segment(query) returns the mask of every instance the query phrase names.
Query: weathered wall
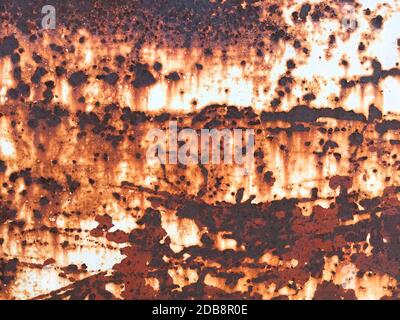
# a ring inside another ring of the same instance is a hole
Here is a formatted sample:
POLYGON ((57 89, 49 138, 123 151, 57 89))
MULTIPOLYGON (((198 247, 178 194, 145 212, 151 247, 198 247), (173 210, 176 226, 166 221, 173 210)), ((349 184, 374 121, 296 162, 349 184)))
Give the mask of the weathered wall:
POLYGON ((332 299, 398 298, 400 251, 400 193, 399 78, 400 13, 398 1, 138 1, 121 2, 81 1, 6 1, 0 2, 0 299, 52 298, 109 299, 167 298, 332 299), (170 120, 176 120, 181 128, 251 128, 256 132, 254 160, 245 176, 241 165, 177 165, 146 162, 149 129, 166 128, 170 120), (57 29, 44 31, 40 25, 43 4, 55 5, 57 29))

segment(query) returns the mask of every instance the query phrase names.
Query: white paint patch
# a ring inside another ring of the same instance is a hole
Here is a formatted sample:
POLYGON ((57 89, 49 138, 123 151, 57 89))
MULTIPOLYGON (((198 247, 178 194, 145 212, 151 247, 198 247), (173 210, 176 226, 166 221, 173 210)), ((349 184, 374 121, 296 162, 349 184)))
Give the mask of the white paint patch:
POLYGON ((13 143, 6 139, 0 139, 0 148, 2 155, 9 157, 14 155, 15 153, 15 149, 13 143))

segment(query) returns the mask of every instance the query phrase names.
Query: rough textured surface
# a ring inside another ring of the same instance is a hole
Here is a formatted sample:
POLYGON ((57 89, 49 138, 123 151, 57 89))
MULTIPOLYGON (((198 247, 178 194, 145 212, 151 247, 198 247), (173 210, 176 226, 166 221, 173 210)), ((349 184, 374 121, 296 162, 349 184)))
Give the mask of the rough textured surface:
POLYGON ((400 258, 400 152, 399 79, 400 13, 398 1, 209 1, 197 0, 89 1, 9 1, 0 1, 0 298, 5 299, 225 299, 398 299, 400 258), (250 128, 256 131, 254 161, 246 177, 238 165, 164 165, 146 162, 147 132, 153 128, 165 128, 170 120, 177 120, 179 128, 250 128), (56 6, 56 30, 41 30, 41 6, 47 4, 56 6), (354 29, 346 28, 346 19, 351 19, 354 29), (353 7, 353 15, 349 18, 348 5, 353 7))

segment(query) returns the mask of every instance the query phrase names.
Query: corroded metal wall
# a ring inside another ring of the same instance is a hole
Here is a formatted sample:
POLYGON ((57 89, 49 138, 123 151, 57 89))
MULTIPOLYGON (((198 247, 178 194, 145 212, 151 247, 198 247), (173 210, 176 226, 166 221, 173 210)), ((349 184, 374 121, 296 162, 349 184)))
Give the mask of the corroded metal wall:
POLYGON ((8 1, 0 1, 0 299, 148 299, 227 298, 252 299, 372 299, 399 298, 400 226, 400 152, 399 81, 400 14, 398 1, 208 1, 204 0, 78 1, 8 1), (146 161, 147 133, 152 129, 166 129, 170 121, 177 121, 179 128, 253 129, 255 133, 254 160, 245 173, 242 166, 231 164, 175 165, 146 161), (56 29, 43 30, 41 8, 48 3, 56 8, 56 29))

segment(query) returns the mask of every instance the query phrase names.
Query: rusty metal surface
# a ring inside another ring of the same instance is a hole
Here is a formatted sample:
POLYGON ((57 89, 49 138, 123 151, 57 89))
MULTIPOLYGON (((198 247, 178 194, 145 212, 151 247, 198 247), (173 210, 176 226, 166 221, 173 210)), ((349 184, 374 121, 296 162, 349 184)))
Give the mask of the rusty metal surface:
POLYGON ((225 299, 398 299, 400 258, 400 152, 399 79, 400 14, 398 1, 232 1, 168 0, 118 1, 0 1, 0 299, 225 299), (253 129, 255 133, 254 159, 244 175, 242 166, 234 164, 162 164, 145 160, 149 144, 146 134, 152 129, 166 129, 171 120, 178 122, 178 128, 253 129), (56 29, 41 29, 41 8, 48 3, 56 7, 56 29))

